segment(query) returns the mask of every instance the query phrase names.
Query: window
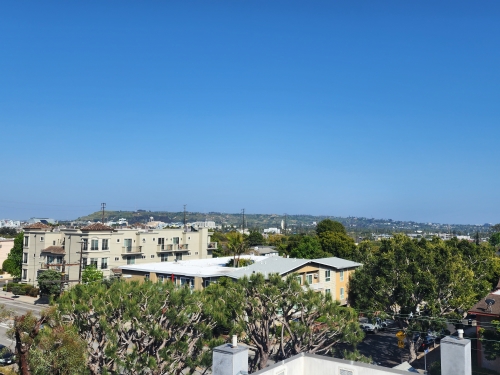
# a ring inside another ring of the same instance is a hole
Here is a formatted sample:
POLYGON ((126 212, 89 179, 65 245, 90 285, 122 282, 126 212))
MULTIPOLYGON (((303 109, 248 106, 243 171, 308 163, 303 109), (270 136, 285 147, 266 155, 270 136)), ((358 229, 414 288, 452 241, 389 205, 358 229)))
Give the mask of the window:
POLYGON ((82 239, 82 250, 86 251, 87 249, 88 251, 88 239, 82 239))
POLYGON ((98 241, 99 243, 98 239, 92 239, 91 242, 91 250, 98 250, 98 241))
POLYGON ((117 239, 116 242, 119 243, 120 241, 120 239, 117 239))
POLYGON ((56 244, 56 241, 53 241, 53 246, 57 245, 56 244))
POLYGON ((158 238, 158 245, 160 250, 164 250, 165 249, 164 240, 166 239, 162 238, 158 238))
POLYGON ((300 275, 295 277, 297 278, 296 279, 300 286, 301 284, 302 286, 302 276, 300 275))
POLYGON ((115 261, 119 261, 121 259, 119 257, 115 257, 114 259, 115 261))
POLYGON ((308 274, 307 273, 306 278, 308 284, 312 284, 313 280, 313 274, 308 274))
POLYGON ((327 282, 331 280, 330 275, 330 270, 326 270, 325 273, 325 281, 327 281, 327 282))
POLYGON ((29 241, 29 236, 24 236, 24 246, 27 247, 28 247, 29 241))
POLYGON ((42 235, 40 238, 40 242, 43 242, 44 241, 44 237, 42 235))
POLYGON ((28 253, 23 253, 23 263, 26 264, 28 263, 28 253))
POLYGON ((179 244, 179 237, 174 237, 173 240, 174 245, 175 244, 179 244))
POLYGON ((153 255, 151 255, 152 260, 154 258, 156 257, 153 255))
POLYGON ((149 280, 150 278, 150 274, 148 273, 144 275, 145 280, 149 280))
POLYGON ((145 243, 146 241, 146 239, 144 238, 142 238, 142 243, 145 243))
POLYGON ((344 288, 340 288, 340 299, 343 300, 345 299, 344 292, 344 288))
POLYGON ((195 252, 195 255, 198 255, 198 252, 195 252))
POLYGON ((108 241, 108 239, 103 239, 102 242, 102 250, 109 250, 108 241))
POLYGON ((98 258, 90 258, 90 265, 95 267, 96 269, 98 266, 98 258))
POLYGON ((83 263, 82 268, 86 268, 88 263, 88 258, 83 258, 83 263))
POLYGON ((168 261, 168 257, 167 254, 160 254, 161 263, 162 262, 166 262, 168 261))
POLYGON ((101 269, 107 269, 108 267, 108 258, 102 258, 101 261, 101 269))
POLYGON ((127 256, 126 258, 127 262, 128 265, 132 265, 135 264, 135 257, 131 256, 127 256))
POLYGON ((146 256, 144 255, 141 256, 142 259, 146 259, 146 256))
POLYGON ((344 281, 344 271, 340 271, 340 281, 344 281))
POLYGON ((176 260, 182 260, 182 254, 178 253, 177 255, 176 253, 176 260))
POLYGON ((124 239, 124 246, 127 252, 130 252, 132 249, 132 239, 124 239))
POLYGON ((24 269, 22 271, 22 279, 26 280, 27 278, 27 271, 28 270, 24 269))
POLYGON ((343 368, 339 369, 339 375, 353 375, 353 371, 352 370, 342 369, 343 368))

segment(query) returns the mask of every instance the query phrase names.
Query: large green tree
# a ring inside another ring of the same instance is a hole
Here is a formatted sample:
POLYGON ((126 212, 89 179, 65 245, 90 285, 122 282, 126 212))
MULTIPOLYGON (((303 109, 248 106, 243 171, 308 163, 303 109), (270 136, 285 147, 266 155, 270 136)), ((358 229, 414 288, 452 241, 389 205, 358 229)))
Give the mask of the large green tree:
POLYGON ((132 375, 147 374, 155 375, 166 374, 180 374, 197 367, 208 367, 211 362, 211 352, 205 348, 221 343, 221 341, 211 340, 211 334, 216 325, 214 319, 205 312, 212 311, 204 301, 202 292, 193 292, 187 287, 178 288, 170 282, 163 283, 115 281, 111 283, 93 283, 77 285, 61 296, 58 301, 60 312, 71 319, 79 334, 86 343, 89 361, 88 366, 91 374, 119 374, 124 373, 132 375))
POLYGON ((265 240, 263 236, 260 232, 256 231, 251 231, 247 238, 246 239, 248 246, 259 246, 264 244, 265 240))
POLYGON ((328 232, 334 232, 339 233, 346 234, 346 230, 345 228, 340 222, 331 220, 332 219, 326 219, 319 222, 316 227, 316 232, 318 236, 321 236, 323 233, 328 232))
POLYGON ((320 241, 322 250, 332 256, 350 260, 354 260, 353 258, 357 257, 356 250, 356 246, 354 240, 350 237, 343 233, 339 232, 323 232, 320 237, 320 241))
POLYGON ((468 254, 454 242, 446 242, 436 239, 432 241, 420 240, 413 240, 404 235, 397 235, 389 240, 384 240, 377 252, 366 258, 363 267, 357 270, 351 278, 349 286, 349 302, 360 311, 370 314, 380 312, 393 316, 408 334, 407 339, 412 361, 416 356, 416 343, 411 339, 412 331, 422 331, 441 328, 444 318, 462 318, 461 314, 486 294, 491 287, 489 280, 490 273, 482 268, 483 259, 472 251, 468 254))
POLYGON ((82 282, 85 283, 100 281, 103 279, 103 272, 98 270, 94 265, 86 266, 82 273, 82 282))
POLYGON ((61 273, 55 270, 45 270, 39 274, 37 279, 40 290, 41 295, 57 296, 60 294, 61 288, 61 273))
POLYGON ((330 254, 323 251, 319 239, 315 236, 310 236, 304 235, 300 236, 297 242, 293 241, 290 245, 289 255, 293 258, 310 259, 316 259, 331 256, 330 254))
POLYGON ((271 274, 267 281, 262 274, 253 274, 249 279, 245 277, 235 282, 227 281, 223 283, 210 285, 205 291, 210 304, 218 314, 218 320, 233 322, 232 332, 239 333, 255 354, 251 357, 250 371, 266 367, 270 359, 277 360, 285 359, 302 352, 321 354, 330 353, 335 345, 341 342, 355 344, 363 338, 363 333, 360 329, 356 312, 350 308, 342 307, 328 296, 301 287, 293 274, 284 279, 276 274, 271 274))
POLYGON ((15 237, 14 241, 14 245, 8 254, 7 259, 3 262, 2 267, 3 271, 10 273, 14 278, 20 278, 21 276, 22 263, 23 251, 23 243, 24 233, 22 232, 15 237))

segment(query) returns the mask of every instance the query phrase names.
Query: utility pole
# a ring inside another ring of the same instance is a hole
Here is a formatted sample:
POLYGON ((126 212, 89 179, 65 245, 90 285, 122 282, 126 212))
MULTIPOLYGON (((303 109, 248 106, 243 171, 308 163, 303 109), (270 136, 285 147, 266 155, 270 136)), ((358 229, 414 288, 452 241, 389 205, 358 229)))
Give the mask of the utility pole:
POLYGON ((184 214, 184 220, 183 218, 184 225, 184 229, 185 233, 187 231, 186 220, 186 206, 188 205, 184 204, 183 206, 184 214))
POLYGON ((104 219, 105 211, 106 203, 101 203, 102 216, 102 220, 101 223, 104 224, 104 219))
POLYGON ((60 295, 62 295, 65 279, 65 267, 66 261, 64 260, 62 261, 61 274, 60 291, 60 295))
POLYGON ((79 269, 79 273, 78 282, 80 285, 81 281, 82 271, 83 251, 83 241, 81 241, 80 243, 81 245, 80 256, 79 269))
POLYGON ((242 209, 242 235, 244 234, 245 228, 245 209, 242 209))

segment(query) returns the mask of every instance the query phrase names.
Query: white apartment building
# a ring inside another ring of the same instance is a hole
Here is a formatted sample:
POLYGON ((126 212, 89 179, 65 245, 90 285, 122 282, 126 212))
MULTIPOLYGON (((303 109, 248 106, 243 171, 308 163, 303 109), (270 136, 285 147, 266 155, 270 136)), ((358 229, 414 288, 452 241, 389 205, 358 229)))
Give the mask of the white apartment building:
POLYGON ((67 228, 55 229, 42 223, 36 223, 24 227, 24 248, 21 281, 35 285, 39 273, 47 269, 63 270, 63 262, 66 279, 71 283, 79 282, 81 269, 88 265, 94 265, 103 272, 105 278, 113 274, 112 269, 125 265, 159 262, 172 262, 176 260, 190 260, 211 258, 213 250, 217 249, 217 242, 211 242, 211 232, 206 228, 201 228, 196 231, 186 231, 182 228, 172 229, 147 230, 131 229, 116 229, 99 223, 95 223, 79 229, 67 228))

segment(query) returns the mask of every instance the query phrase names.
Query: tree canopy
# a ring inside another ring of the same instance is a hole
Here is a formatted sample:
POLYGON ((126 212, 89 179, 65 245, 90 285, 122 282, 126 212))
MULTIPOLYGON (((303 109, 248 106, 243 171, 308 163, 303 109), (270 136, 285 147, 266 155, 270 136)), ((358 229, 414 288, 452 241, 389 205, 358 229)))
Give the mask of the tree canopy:
POLYGON ((103 278, 103 272, 98 270, 94 265, 86 266, 82 273, 82 282, 85 283, 93 282, 102 280, 103 278))
POLYGON ((40 273, 37 280, 39 285, 41 295, 49 295, 53 296, 55 295, 59 295, 61 290, 61 273, 57 271, 48 269, 40 273))
POLYGON ((23 255, 23 243, 24 233, 22 232, 15 237, 14 241, 14 245, 8 254, 7 259, 3 262, 2 267, 3 271, 10 273, 14 278, 20 278, 21 276, 22 261, 23 255))
POLYGON ((328 232, 332 232, 346 234, 346 230, 345 228, 340 222, 331 220, 332 219, 326 219, 319 222, 316 227, 316 232, 318 236, 321 236, 323 233, 328 232))
POLYGON ((323 251, 320 242, 318 238, 314 236, 299 236, 297 242, 292 242, 290 247, 289 254, 292 258, 311 259, 316 259, 326 257, 330 255, 323 251))
MULTIPOLYGON (((441 328, 443 317, 459 317, 479 299, 485 296, 492 286, 491 282, 496 276, 495 263, 491 249, 473 244, 466 241, 443 241, 436 238, 432 241, 420 240, 413 240, 404 235, 395 235, 392 239, 384 240, 377 253, 372 253, 365 257, 363 266, 355 272, 350 281, 349 298, 351 304, 360 311, 367 313, 383 312, 396 318, 401 327, 409 327, 408 331, 425 331, 429 328, 441 328), (425 316, 425 319, 418 319, 417 316, 425 316)), ((415 357, 415 343, 409 337, 410 354, 415 357)))

